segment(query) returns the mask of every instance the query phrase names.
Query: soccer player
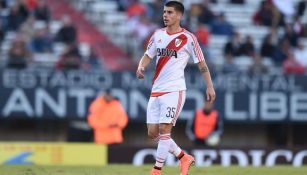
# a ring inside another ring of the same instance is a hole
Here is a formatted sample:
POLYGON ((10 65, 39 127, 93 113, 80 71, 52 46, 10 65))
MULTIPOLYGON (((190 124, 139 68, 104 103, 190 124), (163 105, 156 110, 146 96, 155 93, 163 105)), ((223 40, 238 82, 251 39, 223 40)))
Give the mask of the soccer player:
POLYGON ((186 89, 184 74, 184 70, 190 57, 198 64, 198 67, 203 76, 207 86, 206 95, 207 101, 212 102, 215 100, 215 91, 212 82, 209 70, 204 59, 203 54, 197 41, 194 35, 180 26, 180 21, 184 12, 184 7, 181 2, 173 1, 169 1, 164 5, 163 19, 166 27, 155 31, 148 44, 146 52, 140 61, 136 73, 138 79, 144 79, 144 71, 154 56, 157 56, 155 72, 153 80, 153 85, 151 94, 147 108, 147 118, 148 136, 156 141, 158 144, 156 155, 156 162, 151 171, 151 175, 160 175, 166 158, 169 152, 173 154, 179 159, 181 175, 187 175, 189 168, 194 162, 194 157, 182 151, 181 149, 174 141, 171 137, 171 131, 181 111, 185 101, 186 89))

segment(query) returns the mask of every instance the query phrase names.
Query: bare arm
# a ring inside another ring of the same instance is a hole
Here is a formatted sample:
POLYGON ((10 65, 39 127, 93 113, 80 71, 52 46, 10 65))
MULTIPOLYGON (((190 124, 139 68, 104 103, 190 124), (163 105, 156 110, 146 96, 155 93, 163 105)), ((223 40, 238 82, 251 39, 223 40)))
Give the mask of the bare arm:
POLYGON ((203 61, 202 61, 198 63, 198 67, 200 71, 202 74, 207 86, 206 95, 206 100, 212 103, 215 99, 216 95, 215 96, 215 91, 213 85, 211 77, 210 72, 206 63, 204 59, 203 61))
POLYGON ((144 77, 144 73, 145 69, 148 65, 150 63, 151 59, 147 54, 144 54, 144 55, 141 59, 138 66, 136 73, 137 78, 139 79, 143 79, 144 77))

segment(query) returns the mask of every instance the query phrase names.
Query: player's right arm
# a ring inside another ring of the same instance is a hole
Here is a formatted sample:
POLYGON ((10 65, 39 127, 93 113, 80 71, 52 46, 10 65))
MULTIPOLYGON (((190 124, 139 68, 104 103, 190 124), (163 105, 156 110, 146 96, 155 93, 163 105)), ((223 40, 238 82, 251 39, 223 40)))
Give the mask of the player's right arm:
POLYGON ((144 55, 141 59, 138 66, 136 73, 137 78, 140 79, 144 79, 144 72, 146 68, 154 56, 156 56, 156 49, 155 36, 155 32, 151 37, 148 43, 146 51, 144 55))
POLYGON ((136 73, 137 78, 140 79, 144 79, 144 73, 145 69, 148 65, 150 63, 151 59, 147 54, 144 54, 144 55, 141 59, 138 66, 136 73))

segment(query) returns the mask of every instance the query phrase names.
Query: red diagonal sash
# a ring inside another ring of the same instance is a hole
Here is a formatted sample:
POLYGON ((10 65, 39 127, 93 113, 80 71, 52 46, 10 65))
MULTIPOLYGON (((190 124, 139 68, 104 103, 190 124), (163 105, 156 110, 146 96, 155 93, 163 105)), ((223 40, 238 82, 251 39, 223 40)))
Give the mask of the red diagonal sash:
MULTIPOLYGON (((175 50, 177 53, 187 42, 187 37, 183 34, 181 34, 181 35, 175 38, 167 45, 166 49, 171 50, 175 50), (182 41, 176 48, 176 39, 180 39, 182 41)), ((155 81, 159 75, 162 69, 170 59, 172 57, 170 56, 161 56, 156 66, 155 72, 153 80, 152 84, 153 82, 153 85, 155 81)))

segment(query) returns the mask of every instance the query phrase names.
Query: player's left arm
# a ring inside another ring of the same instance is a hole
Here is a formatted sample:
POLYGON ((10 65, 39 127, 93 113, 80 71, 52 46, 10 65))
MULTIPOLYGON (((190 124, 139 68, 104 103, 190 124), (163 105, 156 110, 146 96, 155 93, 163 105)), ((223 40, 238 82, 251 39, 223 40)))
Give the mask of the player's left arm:
POLYGON ((207 86, 206 93, 206 100, 212 103, 215 100, 216 96, 214 88, 211 77, 209 69, 205 61, 206 60, 201 60, 203 61, 198 62, 198 67, 203 76, 207 86))

